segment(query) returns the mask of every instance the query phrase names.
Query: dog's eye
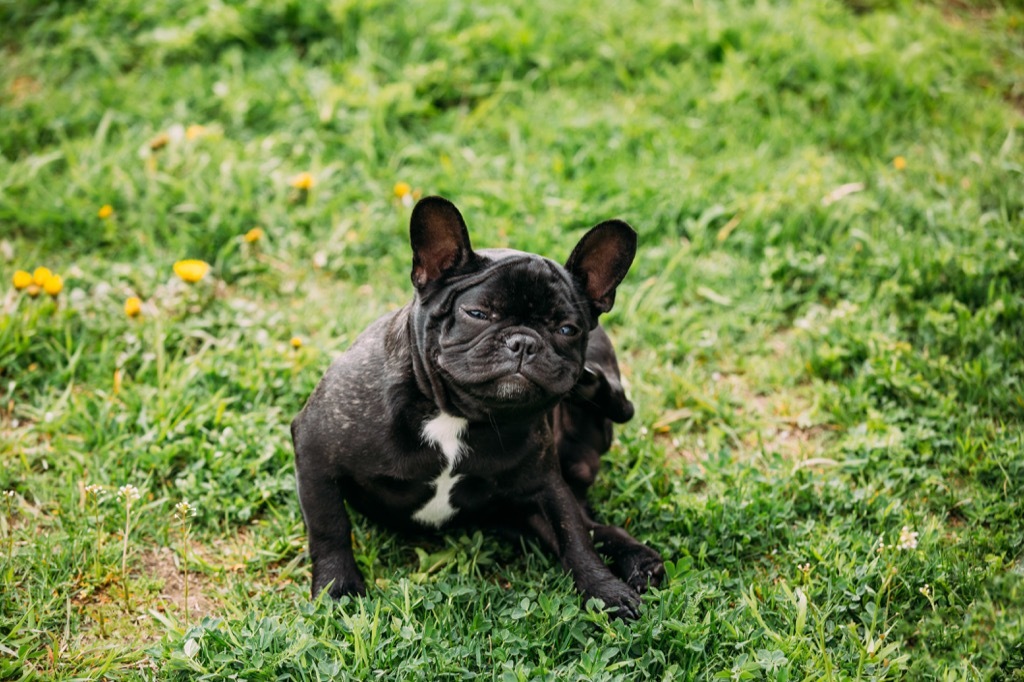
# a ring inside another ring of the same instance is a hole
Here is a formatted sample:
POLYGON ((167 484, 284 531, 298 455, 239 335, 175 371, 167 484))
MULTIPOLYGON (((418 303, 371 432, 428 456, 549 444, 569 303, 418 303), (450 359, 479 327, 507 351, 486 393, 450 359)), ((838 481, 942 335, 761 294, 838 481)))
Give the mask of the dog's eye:
POLYGON ((558 329, 558 333, 564 336, 571 337, 575 336, 579 333, 579 329, 572 325, 567 324, 562 326, 558 329))
POLYGON ((469 316, 475 319, 482 320, 488 320, 489 316, 486 312, 476 309, 468 309, 463 311, 469 316))

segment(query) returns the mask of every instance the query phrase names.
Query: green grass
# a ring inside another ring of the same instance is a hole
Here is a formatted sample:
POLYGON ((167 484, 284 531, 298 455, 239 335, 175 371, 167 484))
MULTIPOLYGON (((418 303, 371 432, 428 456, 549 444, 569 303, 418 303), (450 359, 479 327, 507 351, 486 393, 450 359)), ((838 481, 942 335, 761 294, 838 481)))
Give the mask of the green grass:
POLYGON ((451 2, 133 2, 0 2, 0 461, 0 584, 0 679, 509 679, 1020 679, 1024 661, 1024 82, 1024 14, 1018 2, 698 2, 451 2), (287 427, 331 360, 374 318, 409 299, 408 209, 392 193, 398 181, 450 197, 463 211, 477 246, 512 246, 564 258, 587 225, 618 216, 639 229, 641 251, 606 321, 639 413, 619 434, 592 497, 603 515, 665 553, 670 580, 645 598, 641 620, 622 624, 581 603, 569 580, 537 546, 513 547, 482 533, 408 541, 356 518, 357 558, 372 587, 368 598, 333 604, 308 600, 309 571, 287 427), (41 265, 64 275, 58 301, 14 291, 12 273, 41 265), (214 270, 194 287, 176 280, 171 265, 182 258, 204 258, 214 270), (125 510, 115 493, 125 483, 139 487, 121 575, 125 510), (184 498, 198 508, 187 549, 173 507, 184 498), (181 578, 187 561, 194 612, 186 615, 181 578), (305 170, 317 180, 305 195, 288 183, 305 170), (146 302, 137 320, 122 311, 133 294, 146 302), (256 225, 266 233, 256 245, 241 237, 256 225))

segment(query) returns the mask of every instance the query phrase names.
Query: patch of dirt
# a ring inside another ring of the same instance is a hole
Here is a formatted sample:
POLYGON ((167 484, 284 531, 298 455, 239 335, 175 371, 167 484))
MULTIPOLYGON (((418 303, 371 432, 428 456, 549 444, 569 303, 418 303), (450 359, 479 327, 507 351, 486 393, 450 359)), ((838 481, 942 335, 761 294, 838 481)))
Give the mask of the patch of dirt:
MULTIPOLYGON (((810 467, 817 461, 835 427, 821 422, 817 413, 813 389, 808 385, 782 386, 766 391, 757 388, 757 363, 749 363, 752 369, 745 372, 715 372, 709 380, 714 383, 713 392, 726 395, 735 406, 738 424, 733 424, 730 440, 738 458, 749 460, 761 454, 777 453, 797 464, 805 463, 810 467)), ((669 439, 671 455, 689 464, 698 464, 707 458, 703 437, 698 434, 671 434, 671 424, 687 420, 690 410, 684 409, 667 412, 654 426, 657 436, 669 439)), ((794 365, 793 347, 794 333, 784 329, 765 340, 765 348, 769 351, 762 362, 774 367, 794 365)))
MULTIPOLYGON (((102 579, 88 578, 83 572, 74 588, 71 604, 88 620, 83 620, 81 631, 71 638, 61 640, 60 651, 92 652, 128 649, 138 651, 157 643, 166 632, 160 613, 165 613, 172 623, 183 625, 185 621, 184 577, 179 555, 167 547, 147 548, 138 555, 138 562, 130 571, 129 582, 131 586, 130 607, 126 610, 123 584, 117 567, 112 567, 102 579)), ((215 614, 219 607, 212 579, 196 571, 190 561, 188 605, 190 622, 194 624, 205 616, 215 614)), ((156 671, 155 664, 147 655, 131 666, 149 672, 156 671)), ((190 552, 204 550, 200 545, 194 545, 190 552)))
MULTIPOLYGON (((179 617, 185 613, 185 580, 180 557, 168 547, 161 547, 146 552, 141 558, 144 572, 149 578, 162 582, 163 586, 157 598, 159 610, 169 610, 179 617)), ((212 588, 208 580, 201 574, 195 572, 194 567, 190 567, 188 579, 188 607, 190 620, 194 621, 204 616, 214 614, 218 603, 212 596, 212 588)))
POLYGON ((744 403, 737 411, 745 413, 754 424, 754 428, 742 436, 742 443, 751 450, 766 453, 777 452, 794 461, 800 461, 821 451, 823 442, 832 428, 826 425, 814 422, 815 406, 808 390, 802 390, 798 387, 784 389, 768 394, 760 394, 753 391, 744 375, 728 375, 719 379, 727 383, 731 393, 744 403))

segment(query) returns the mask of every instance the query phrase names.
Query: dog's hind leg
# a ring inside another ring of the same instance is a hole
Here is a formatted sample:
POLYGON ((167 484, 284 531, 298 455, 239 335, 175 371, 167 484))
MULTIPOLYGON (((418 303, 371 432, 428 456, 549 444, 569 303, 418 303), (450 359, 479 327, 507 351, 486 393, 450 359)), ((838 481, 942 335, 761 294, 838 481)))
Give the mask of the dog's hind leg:
POLYGON ((665 573, 663 560, 659 553, 634 538, 623 529, 616 526, 605 525, 590 521, 589 528, 593 537, 595 549, 609 561, 609 566, 614 574, 639 593, 645 592, 649 586, 658 587, 664 578, 665 573))
MULTIPOLYGON (((591 534, 597 552, 606 559, 613 574, 639 593, 643 593, 651 586, 657 587, 662 583, 665 574, 662 557, 654 550, 634 538, 622 528, 598 523, 592 520, 584 508, 584 520, 591 534)), ((553 527, 542 514, 534 514, 527 518, 527 525, 548 551, 557 554, 559 545, 553 527)))

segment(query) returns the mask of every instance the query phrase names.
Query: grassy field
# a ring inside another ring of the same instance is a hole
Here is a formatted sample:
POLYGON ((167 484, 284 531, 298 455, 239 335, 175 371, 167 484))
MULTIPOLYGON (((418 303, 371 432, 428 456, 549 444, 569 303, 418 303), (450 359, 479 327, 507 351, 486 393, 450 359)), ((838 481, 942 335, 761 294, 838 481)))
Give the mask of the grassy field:
POLYGON ((1019 4, 877 0, 545 2, 103 0, 92 4, 4 0, 0 2, 0 527, 0 679, 324 680, 329 679, 1023 679, 1024 647, 1024 11, 1019 4), (639 230, 640 253, 607 319, 638 414, 619 434, 592 497, 604 516, 665 553, 669 580, 645 597, 641 620, 623 624, 582 603, 557 564, 532 544, 516 548, 483 533, 429 537, 413 545, 356 517, 355 553, 372 589, 365 599, 313 603, 287 427, 329 363, 367 323, 411 298, 407 233, 410 199, 417 193, 444 194, 462 208, 476 246, 512 246, 564 259, 586 226, 615 216, 639 230), (12 284, 42 265, 63 278, 57 297, 12 284), (213 267, 199 282, 185 283, 172 269, 182 259, 201 259, 213 267))

